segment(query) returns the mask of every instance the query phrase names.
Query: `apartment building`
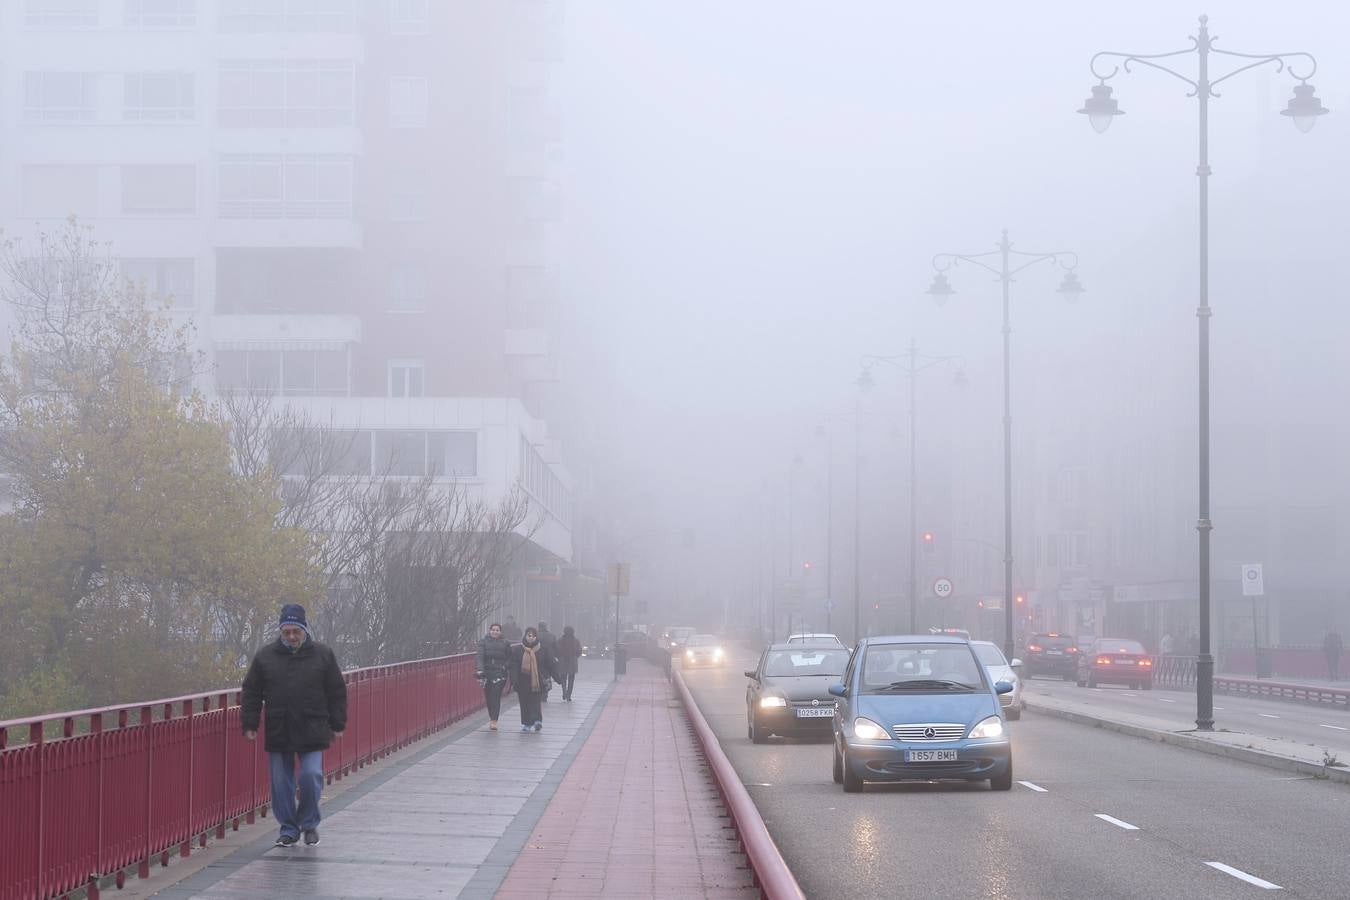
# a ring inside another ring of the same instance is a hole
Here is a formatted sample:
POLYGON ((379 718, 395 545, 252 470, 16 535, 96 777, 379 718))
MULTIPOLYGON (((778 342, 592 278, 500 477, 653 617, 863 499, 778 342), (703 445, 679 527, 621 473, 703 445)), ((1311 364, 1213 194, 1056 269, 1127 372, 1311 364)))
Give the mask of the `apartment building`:
POLYGON ((557 388, 557 163, 561 134, 551 92, 561 52, 563 3, 552 0, 489 0, 449 4, 431 0, 13 0, 0 11, 0 93, 6 113, 0 125, 0 218, 9 234, 26 234, 75 214, 113 247, 124 271, 192 320, 213 364, 208 390, 264 390, 363 435, 373 471, 382 471, 395 453, 408 474, 430 473, 491 498, 519 486, 529 493, 545 522, 532 541, 508 604, 521 620, 548 616, 553 589, 533 586, 525 572, 571 560, 572 484, 550 425, 557 388))

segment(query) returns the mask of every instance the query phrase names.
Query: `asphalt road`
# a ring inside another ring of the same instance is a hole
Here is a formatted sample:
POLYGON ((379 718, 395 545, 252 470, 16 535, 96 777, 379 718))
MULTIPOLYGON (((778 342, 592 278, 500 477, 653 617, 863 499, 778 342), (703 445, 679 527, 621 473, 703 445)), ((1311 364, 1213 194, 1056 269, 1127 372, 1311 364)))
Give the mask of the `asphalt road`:
POLYGON ((1016 783, 1010 793, 994 793, 985 784, 937 783, 868 786, 863 794, 845 795, 832 781, 830 743, 791 742, 774 737, 769 745, 753 746, 746 736, 743 670, 754 663, 745 656, 720 669, 685 672, 686 680, 808 897, 1041 898, 1242 898, 1268 892, 1242 876, 1280 886, 1286 896, 1350 898, 1350 787, 1299 777, 1034 714, 1012 724, 1016 783), (1209 864, 1229 866, 1235 875, 1209 864))
MULTIPOLYGON (((1350 713, 1343 709, 1282 701, 1254 699, 1236 696, 1215 695, 1215 728, 1296 741, 1332 750, 1343 760, 1350 760, 1350 713)), ((1096 688, 1078 688, 1075 683, 1039 678, 1025 681, 1023 687, 1025 696, 1033 702, 1038 695, 1065 699, 1099 706, 1105 714, 1117 709, 1176 722, 1177 729, 1194 728, 1196 698, 1194 693, 1162 690, 1143 691, 1131 690, 1127 686, 1107 685, 1096 688)))

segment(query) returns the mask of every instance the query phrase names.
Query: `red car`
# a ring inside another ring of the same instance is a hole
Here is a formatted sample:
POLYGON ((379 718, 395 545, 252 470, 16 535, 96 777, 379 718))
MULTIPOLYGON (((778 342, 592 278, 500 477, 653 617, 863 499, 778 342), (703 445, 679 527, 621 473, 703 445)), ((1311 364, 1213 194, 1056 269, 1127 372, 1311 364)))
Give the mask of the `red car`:
POLYGON ((1153 685, 1153 659, 1139 642, 1127 639, 1101 638, 1094 641, 1086 652, 1079 654, 1077 684, 1081 687, 1094 687, 1102 683, 1128 684, 1131 689, 1151 690, 1153 685))

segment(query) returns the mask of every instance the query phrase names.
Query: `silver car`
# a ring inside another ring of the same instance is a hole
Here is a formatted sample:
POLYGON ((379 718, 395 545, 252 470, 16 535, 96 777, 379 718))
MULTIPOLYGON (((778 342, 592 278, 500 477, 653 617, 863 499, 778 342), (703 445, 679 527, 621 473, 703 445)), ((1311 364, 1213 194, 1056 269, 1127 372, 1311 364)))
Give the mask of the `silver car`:
POLYGON ((1010 664, 997 644, 987 641, 971 641, 971 646, 993 682, 1004 681, 1013 684, 1013 691, 999 696, 1002 708, 1009 720, 1018 720, 1025 708, 1022 681, 1020 674, 1022 661, 1015 657, 1010 664))

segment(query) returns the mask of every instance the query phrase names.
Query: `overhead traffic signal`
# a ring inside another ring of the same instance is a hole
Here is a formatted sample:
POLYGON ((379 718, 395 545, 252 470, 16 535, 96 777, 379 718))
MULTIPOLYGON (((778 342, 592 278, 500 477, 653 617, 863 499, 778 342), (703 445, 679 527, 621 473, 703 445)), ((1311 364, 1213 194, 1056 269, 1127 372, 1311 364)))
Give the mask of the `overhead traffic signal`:
POLYGON ((929 531, 925 531, 922 535, 922 545, 925 554, 931 554, 935 552, 935 536, 933 532, 929 531))

